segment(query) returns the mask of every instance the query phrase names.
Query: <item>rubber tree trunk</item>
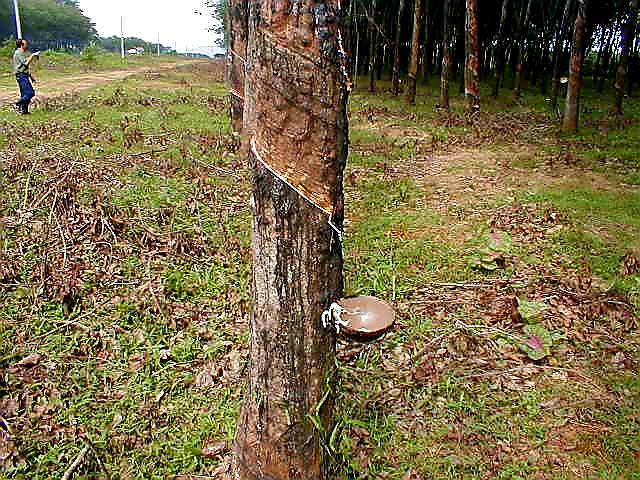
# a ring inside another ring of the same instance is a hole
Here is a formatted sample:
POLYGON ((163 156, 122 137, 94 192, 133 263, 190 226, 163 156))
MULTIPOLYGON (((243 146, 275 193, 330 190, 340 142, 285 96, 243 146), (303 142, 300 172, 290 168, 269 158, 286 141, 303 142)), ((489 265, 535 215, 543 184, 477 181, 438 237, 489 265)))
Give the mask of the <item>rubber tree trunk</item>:
POLYGON ((466 107, 467 111, 480 111, 479 73, 480 65, 480 48, 479 27, 477 13, 477 0, 466 0, 466 58, 464 74, 465 78, 465 87, 466 107))
POLYGON ((358 85, 358 81, 360 73, 360 36, 356 20, 355 41, 355 53, 353 63, 353 70, 354 72, 353 77, 354 89, 356 89, 358 85))
POLYGON ((523 65, 524 61, 525 41, 527 34, 533 0, 528 0, 526 11, 520 25, 516 47, 517 49, 517 61, 515 71, 514 86, 513 93, 515 98, 519 98, 521 94, 522 73, 524 68, 523 65))
POLYGON ((565 32, 568 30, 569 18, 573 3, 573 0, 566 0, 562 21, 559 31, 556 36, 553 59, 554 63, 552 81, 552 87, 550 101, 552 112, 556 111, 558 104, 558 99, 560 91, 562 68, 562 59, 564 55, 564 45, 567 35, 565 32))
POLYGON ((382 38, 385 42, 382 46, 382 57, 378 56, 376 66, 376 77, 378 81, 382 81, 383 75, 386 69, 390 71, 392 69, 387 67, 392 64, 391 60, 387 61, 388 56, 390 59, 389 49, 386 43, 383 33, 378 29, 378 38, 382 38))
POLYGON ((420 51, 420 44, 422 33, 422 29, 424 21, 424 9, 423 0, 415 0, 414 13, 414 20, 412 40, 411 56, 409 66, 406 100, 407 104, 415 104, 416 97, 417 83, 418 67, 420 51))
POLYGON ((505 62, 505 49, 506 41, 505 36, 506 24, 508 17, 508 10, 509 0, 503 0, 501 12, 501 16, 496 41, 496 63, 494 92, 493 93, 494 98, 498 98, 500 87, 503 81, 505 62))
POLYGON ((605 83, 609 77, 609 70, 612 57, 613 32, 616 28, 612 28, 609 37, 604 54, 604 58, 598 83, 597 88, 598 93, 602 93, 604 89, 605 83))
POLYGON ((626 93, 629 98, 633 96, 634 83, 636 82, 636 77, 634 74, 637 70, 638 62, 638 58, 634 52, 631 56, 627 73, 627 82, 626 80, 627 89, 626 87, 627 92, 626 93))
POLYGON ((422 0, 423 8, 423 15, 424 23, 422 28, 426 30, 424 34, 425 39, 424 44, 422 66, 422 77, 424 82, 428 81, 430 76, 433 72, 434 54, 436 50, 434 43, 435 39, 434 30, 434 23, 432 18, 437 10, 436 4, 439 3, 432 0, 422 0))
POLYGON ((630 8, 629 16, 625 24, 623 31, 623 36, 621 44, 621 50, 620 59, 617 70, 615 88, 615 96, 613 110, 615 114, 622 115, 623 111, 623 101, 625 93, 625 84, 629 70, 630 58, 633 52, 633 44, 635 37, 638 9, 640 0, 631 0, 629 4, 630 8))
POLYGON ((400 89, 400 74, 401 52, 402 28, 402 19, 404 12, 405 0, 399 0, 398 14, 396 28, 396 32, 394 46, 393 71, 392 78, 393 95, 399 95, 400 89))
MULTIPOLYGON (((467 59, 467 40, 466 17, 464 10, 461 17, 464 21, 460 24, 455 26, 456 30, 455 38, 456 36, 455 56, 456 74, 459 81, 459 92, 463 97, 465 93, 465 67, 467 59)), ((464 7, 466 10, 466 0, 465 0, 464 7)), ((455 13, 452 18, 456 19, 455 13)))
POLYGON ((442 52, 442 67, 441 76, 440 99, 438 106, 443 109, 449 110, 450 106, 449 91, 449 82, 451 66, 450 46, 451 38, 451 16, 450 14, 451 0, 443 0, 443 29, 442 52))
POLYGON ((586 45, 586 19, 588 4, 588 0, 578 0, 578 11, 575 22, 570 64, 568 87, 563 125, 563 130, 569 132, 577 132, 579 112, 579 107, 582 85, 582 71, 584 60, 584 53, 586 45))
POLYGON ((239 134, 243 131, 243 116, 245 92, 245 78, 248 24, 248 0, 230 0, 229 5, 229 47, 228 80, 230 87, 231 120, 233 131, 239 134))
POLYGON ((376 0, 372 0, 371 9, 368 16, 370 41, 369 58, 369 92, 375 92, 376 58, 377 56, 377 43, 378 33, 375 24, 376 0))
POLYGON ((305 0, 298 10, 279 0, 250 0, 247 90, 245 112, 247 131, 251 138, 250 161, 254 166, 252 252, 253 256, 251 328, 247 386, 237 428, 234 478, 242 480, 323 480, 328 478, 323 435, 331 431, 333 370, 334 366, 335 336, 332 330, 322 328, 321 313, 343 294, 341 241, 328 222, 328 211, 339 229, 343 219, 343 172, 347 155, 346 77, 347 59, 340 46, 341 14, 338 0, 305 0))
POLYGON ((348 43, 349 45, 348 50, 352 52, 350 70, 353 81, 353 90, 357 89, 358 81, 358 77, 360 73, 359 66, 360 65, 359 58, 359 51, 360 41, 358 17, 355 13, 354 8, 355 2, 350 2, 347 20, 349 23, 349 36, 348 43))

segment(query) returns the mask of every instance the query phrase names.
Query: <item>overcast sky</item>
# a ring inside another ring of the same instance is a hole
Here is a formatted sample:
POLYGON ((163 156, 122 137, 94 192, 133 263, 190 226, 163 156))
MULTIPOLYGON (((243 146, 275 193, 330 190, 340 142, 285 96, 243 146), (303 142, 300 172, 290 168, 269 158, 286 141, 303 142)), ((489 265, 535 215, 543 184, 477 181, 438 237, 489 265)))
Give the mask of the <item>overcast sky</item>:
POLYGON ((160 42, 166 46, 177 47, 179 51, 186 51, 198 47, 212 46, 215 41, 213 33, 206 31, 210 24, 210 18, 207 11, 201 16, 196 11, 203 11, 203 0, 80 0, 80 6, 83 11, 96 25, 99 35, 104 36, 120 35, 120 17, 125 16, 124 26, 125 36, 138 37, 151 42, 157 41, 158 33, 160 34, 160 42))

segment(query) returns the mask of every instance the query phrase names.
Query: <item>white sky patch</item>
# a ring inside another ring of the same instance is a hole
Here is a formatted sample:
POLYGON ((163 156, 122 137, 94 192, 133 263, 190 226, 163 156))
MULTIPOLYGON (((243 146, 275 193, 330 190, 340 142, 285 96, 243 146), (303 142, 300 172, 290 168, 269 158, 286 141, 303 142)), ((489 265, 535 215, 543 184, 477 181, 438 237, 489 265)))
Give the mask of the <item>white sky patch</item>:
POLYGON ((203 6, 204 0, 80 0, 79 4, 84 13, 95 23, 99 35, 104 36, 120 35, 121 16, 124 16, 124 31, 125 37, 138 37, 150 42, 156 42, 159 34, 161 44, 175 48, 180 52, 191 51, 201 51, 215 44, 216 36, 207 29, 213 24, 209 13, 203 6))

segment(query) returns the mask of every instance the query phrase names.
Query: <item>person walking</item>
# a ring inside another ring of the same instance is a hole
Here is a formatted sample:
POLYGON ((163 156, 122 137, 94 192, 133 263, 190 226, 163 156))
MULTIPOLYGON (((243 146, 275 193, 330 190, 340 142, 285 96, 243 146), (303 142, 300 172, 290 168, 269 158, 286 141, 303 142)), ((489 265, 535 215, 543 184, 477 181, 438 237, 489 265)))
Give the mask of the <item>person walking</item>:
POLYGON ((21 97, 19 101, 15 103, 14 108, 18 114, 29 114, 29 105, 32 99, 36 95, 32 83, 36 81, 29 72, 29 68, 34 58, 38 57, 40 52, 36 52, 30 55, 27 54, 29 46, 29 41, 19 38, 16 42, 16 49, 13 56, 13 67, 20 90, 21 97))

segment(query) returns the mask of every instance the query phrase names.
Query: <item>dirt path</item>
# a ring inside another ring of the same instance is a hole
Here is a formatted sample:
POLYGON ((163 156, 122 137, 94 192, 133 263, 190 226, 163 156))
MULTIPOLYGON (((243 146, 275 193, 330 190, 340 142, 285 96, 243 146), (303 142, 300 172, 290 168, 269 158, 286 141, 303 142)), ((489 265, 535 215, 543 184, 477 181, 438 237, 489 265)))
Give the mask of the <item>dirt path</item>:
MULTIPOLYGON (((104 72, 91 72, 83 74, 74 74, 70 76, 46 79, 36 84, 37 99, 41 100, 91 88, 95 86, 117 80, 122 80, 132 75, 151 72, 152 73, 170 70, 204 61, 202 60, 193 60, 193 61, 177 63, 165 63, 151 66, 147 65, 128 69, 116 70, 104 72)), ((0 86, 0 104, 15 101, 18 89, 17 86, 5 87, 7 86, 0 86)))

